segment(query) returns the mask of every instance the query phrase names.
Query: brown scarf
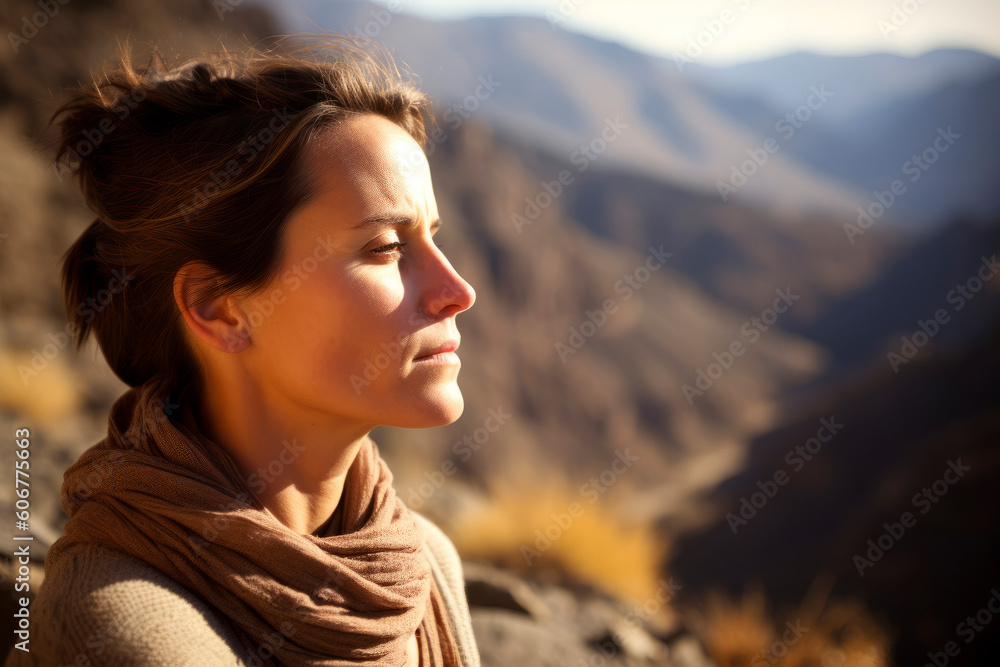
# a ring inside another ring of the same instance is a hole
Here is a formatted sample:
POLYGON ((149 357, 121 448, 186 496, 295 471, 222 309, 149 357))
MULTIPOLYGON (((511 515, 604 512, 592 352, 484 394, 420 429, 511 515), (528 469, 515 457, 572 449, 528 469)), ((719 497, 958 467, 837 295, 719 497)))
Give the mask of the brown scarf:
POLYGON ((249 665, 273 664, 343 666, 364 663, 397 667, 404 665, 408 639, 416 633, 421 667, 459 667, 460 663, 442 599, 423 551, 423 530, 393 490, 391 474, 373 441, 367 439, 349 470, 341 500, 323 537, 297 534, 266 511, 231 457, 199 432, 189 409, 179 409, 185 401, 165 396, 166 381, 156 378, 124 393, 110 409, 108 436, 82 454, 64 475, 61 500, 69 519, 62 537, 48 550, 47 567, 53 567, 73 542, 99 543, 140 559, 198 594, 231 622, 244 647, 243 661, 249 665))

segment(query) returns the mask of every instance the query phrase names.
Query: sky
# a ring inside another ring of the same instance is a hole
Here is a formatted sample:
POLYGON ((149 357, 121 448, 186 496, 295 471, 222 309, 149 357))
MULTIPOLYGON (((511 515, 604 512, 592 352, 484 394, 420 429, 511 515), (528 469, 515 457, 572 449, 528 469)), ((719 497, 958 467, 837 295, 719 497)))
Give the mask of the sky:
POLYGON ((914 55, 939 48, 969 48, 1000 56, 1000 0, 838 0, 834 2, 809 0, 551 0, 376 0, 391 9, 435 19, 504 14, 531 15, 549 19, 552 25, 628 46, 655 55, 674 57, 688 49, 702 48, 698 60, 706 64, 724 65, 764 59, 800 50, 837 56, 877 52, 914 55))

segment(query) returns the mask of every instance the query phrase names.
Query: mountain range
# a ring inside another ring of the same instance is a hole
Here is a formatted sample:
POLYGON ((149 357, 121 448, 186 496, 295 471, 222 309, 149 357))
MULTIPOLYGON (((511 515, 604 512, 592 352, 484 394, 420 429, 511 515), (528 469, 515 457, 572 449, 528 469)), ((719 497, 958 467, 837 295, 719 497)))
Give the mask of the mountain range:
POLYGON ((1000 177, 1000 132, 993 121, 1000 110, 1000 60, 984 53, 954 49, 933 51, 912 58, 881 53, 842 58, 801 53, 721 68, 643 54, 620 45, 562 30, 544 18, 508 16, 432 21, 367 2, 268 0, 291 31, 330 31, 369 36, 381 42, 420 77, 422 87, 449 108, 466 105, 497 129, 566 155, 594 137, 607 118, 619 118, 630 127, 602 158, 601 164, 643 173, 726 199, 799 213, 854 212, 899 178, 909 187, 887 213, 882 224, 931 225, 956 214, 991 215, 1000 205, 994 185, 1000 177), (949 153, 921 172, 922 179, 903 173, 907 162, 932 147, 939 127, 959 135, 949 153), (480 77, 491 77, 500 83, 485 101, 474 98, 480 77), (771 138, 777 143, 763 161, 743 166, 771 138))

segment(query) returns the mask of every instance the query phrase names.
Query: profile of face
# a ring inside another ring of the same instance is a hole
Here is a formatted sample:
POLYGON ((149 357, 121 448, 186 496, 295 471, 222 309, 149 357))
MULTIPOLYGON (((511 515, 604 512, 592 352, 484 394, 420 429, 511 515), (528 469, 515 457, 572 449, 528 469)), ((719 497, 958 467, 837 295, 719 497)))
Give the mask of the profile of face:
POLYGON ((449 424, 461 415, 465 403, 457 383, 461 363, 455 353, 460 337, 455 316, 474 305, 475 291, 455 270, 432 238, 440 225, 429 166, 421 148, 407 132, 388 119, 373 113, 354 116, 316 136, 304 154, 304 169, 317 178, 317 195, 287 221, 282 265, 273 283, 260 294, 239 301, 250 327, 247 344, 237 352, 242 369, 253 378, 265 399, 300 410, 365 426, 385 425, 412 428, 449 424))

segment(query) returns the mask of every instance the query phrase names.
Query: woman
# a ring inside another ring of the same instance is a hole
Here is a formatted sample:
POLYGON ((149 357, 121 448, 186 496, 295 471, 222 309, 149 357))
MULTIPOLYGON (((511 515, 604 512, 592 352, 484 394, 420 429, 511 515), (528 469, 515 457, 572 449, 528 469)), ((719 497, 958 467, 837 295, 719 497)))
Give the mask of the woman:
POLYGON ((141 72, 128 62, 75 95, 56 112, 62 136, 56 159, 77 172, 86 203, 98 216, 64 256, 64 297, 80 345, 92 332, 114 372, 131 387, 112 407, 107 438, 84 453, 65 474, 61 502, 70 519, 46 558, 46 578, 33 605, 31 653, 14 650, 7 664, 138 665, 479 665, 457 553, 442 532, 395 496, 390 473, 368 433, 379 424, 415 428, 445 425, 461 416, 456 315, 473 305, 475 292, 454 270, 432 238, 440 223, 424 152, 426 97, 357 47, 339 48, 334 59, 322 48, 307 58, 275 51, 239 57, 218 55, 170 69, 159 57, 141 72))

